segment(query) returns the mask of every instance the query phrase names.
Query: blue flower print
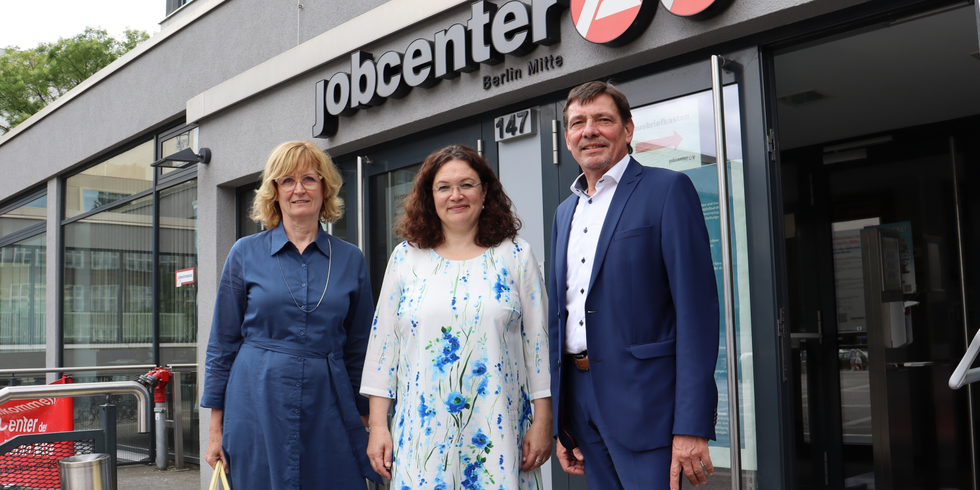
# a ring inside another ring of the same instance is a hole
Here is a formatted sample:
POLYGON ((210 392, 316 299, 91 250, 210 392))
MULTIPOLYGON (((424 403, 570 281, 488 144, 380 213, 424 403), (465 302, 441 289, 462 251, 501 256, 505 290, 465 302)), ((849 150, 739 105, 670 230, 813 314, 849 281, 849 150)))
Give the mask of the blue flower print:
POLYGON ((478 430, 476 434, 472 437, 471 441, 476 449, 489 453, 493 445, 489 438, 484 434, 482 430, 478 430))
POLYGON ((474 461, 466 465, 464 472, 465 479, 462 483, 463 488, 476 490, 483 488, 478 479, 482 469, 483 469, 483 459, 478 458, 474 461))
POLYGON ((473 376, 480 376, 485 374, 487 370, 485 363, 482 361, 476 361, 473 366, 472 371, 473 376))
POLYGON ((448 396, 446 402, 447 410, 451 413, 457 413, 461 412, 465 408, 469 408, 466 398, 458 391, 452 391, 448 396))
POLYGON ((460 343, 457 337, 453 336, 451 332, 451 327, 443 327, 442 332, 441 343, 443 346, 441 353, 434 360, 435 365, 439 368, 440 372, 445 372, 445 367, 454 363, 460 359, 457 353, 460 347, 460 343))
POLYGON ((521 417, 522 422, 530 422, 532 418, 531 409, 531 402, 526 392, 522 390, 521 395, 522 414, 521 417))
POLYGON ((436 411, 430 407, 426 405, 425 400, 424 394, 420 394, 420 403, 418 408, 418 412, 420 417, 423 421, 434 416, 436 411))
POLYGON ((510 291, 510 288, 507 284, 506 275, 507 277, 508 273, 506 269, 502 269, 500 273, 497 276, 497 280, 493 287, 493 292, 494 290, 496 300, 500 301, 503 294, 510 291))

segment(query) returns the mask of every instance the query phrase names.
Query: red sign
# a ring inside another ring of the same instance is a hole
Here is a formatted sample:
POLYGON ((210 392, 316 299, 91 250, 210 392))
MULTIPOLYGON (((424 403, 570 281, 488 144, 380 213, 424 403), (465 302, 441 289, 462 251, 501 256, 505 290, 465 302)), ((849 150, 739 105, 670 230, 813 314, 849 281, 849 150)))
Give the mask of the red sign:
MULTIPOLYGON (((13 401, 0 405, 0 442, 4 442, 17 435, 69 431, 73 431, 73 398, 47 398, 13 401)), ((63 384, 64 380, 59 380, 51 384, 63 384)))
POLYGON ((675 15, 686 17, 704 18, 712 15, 726 5, 731 0, 661 0, 668 11, 675 15))
MULTIPOLYGON (((23 445, 5 454, 0 455, 0 486, 11 485, 18 488, 60 489, 58 460, 75 454, 75 442, 66 442, 40 443, 23 445)), ((73 417, 73 398, 46 398, 8 402, 0 406, 0 443, 19 435, 52 432, 64 432, 74 430, 73 417)), ((63 384, 71 380, 64 378, 51 384, 63 384)))
POLYGON ((590 42, 615 46, 626 44, 646 29, 652 19, 657 6, 656 0, 587 0, 571 0, 570 7, 573 22, 580 35, 590 42))

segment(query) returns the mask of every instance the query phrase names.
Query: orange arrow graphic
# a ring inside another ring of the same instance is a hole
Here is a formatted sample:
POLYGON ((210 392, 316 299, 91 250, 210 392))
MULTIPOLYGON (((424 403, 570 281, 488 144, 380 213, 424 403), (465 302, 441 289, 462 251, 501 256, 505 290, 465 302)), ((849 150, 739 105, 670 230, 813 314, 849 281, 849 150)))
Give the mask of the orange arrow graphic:
POLYGON ((673 135, 644 142, 640 142, 635 145, 637 153, 647 152, 672 147, 676 150, 683 139, 675 130, 673 135))

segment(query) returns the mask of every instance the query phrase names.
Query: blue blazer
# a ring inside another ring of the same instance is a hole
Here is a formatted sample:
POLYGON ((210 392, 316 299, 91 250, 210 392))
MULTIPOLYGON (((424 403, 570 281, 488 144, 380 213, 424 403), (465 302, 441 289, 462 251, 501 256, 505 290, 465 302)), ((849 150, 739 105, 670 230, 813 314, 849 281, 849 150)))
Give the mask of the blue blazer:
MULTIPOLYGON (((719 314, 716 278, 699 197, 689 177, 679 172, 642 166, 632 158, 618 185, 601 230, 586 300, 586 323, 589 360, 597 407, 616 441, 637 452, 671 445, 673 435, 693 435, 713 439, 718 395, 714 377, 719 345, 719 314)), ((574 363, 564 362, 567 248, 571 224, 578 197, 573 194, 558 207, 553 228, 549 312, 552 394, 558 405, 554 431, 567 448, 578 446, 564 430, 565 412, 562 388, 574 363)))

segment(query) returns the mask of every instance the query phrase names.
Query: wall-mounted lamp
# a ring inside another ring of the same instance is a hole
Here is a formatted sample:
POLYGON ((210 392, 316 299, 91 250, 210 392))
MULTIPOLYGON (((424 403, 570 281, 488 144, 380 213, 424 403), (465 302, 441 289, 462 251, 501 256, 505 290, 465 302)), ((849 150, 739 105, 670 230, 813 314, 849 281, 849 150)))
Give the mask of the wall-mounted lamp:
POLYGON ((211 158, 211 151, 207 148, 201 148, 199 153, 195 153, 192 149, 188 148, 151 163, 151 167, 170 168, 185 168, 193 164, 199 163, 208 164, 211 158))

